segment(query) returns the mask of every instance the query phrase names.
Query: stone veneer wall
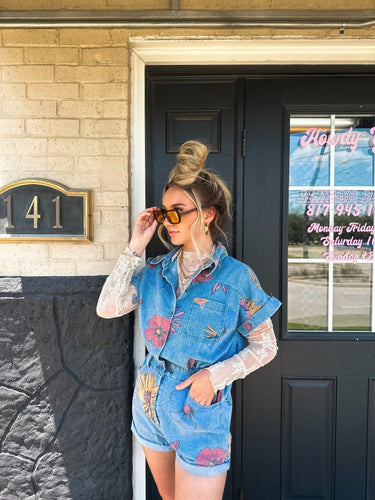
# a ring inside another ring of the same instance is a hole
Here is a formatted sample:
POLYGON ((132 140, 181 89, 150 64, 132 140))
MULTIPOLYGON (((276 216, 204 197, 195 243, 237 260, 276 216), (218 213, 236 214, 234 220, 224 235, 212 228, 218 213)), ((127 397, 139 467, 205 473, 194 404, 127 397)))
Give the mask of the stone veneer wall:
POLYGON ((132 441, 130 428, 133 375, 133 333, 132 314, 113 320, 100 319, 95 312, 97 297, 104 280, 100 277, 56 277, 30 278, 0 278, 0 500, 25 499, 123 500, 132 498, 132 441))

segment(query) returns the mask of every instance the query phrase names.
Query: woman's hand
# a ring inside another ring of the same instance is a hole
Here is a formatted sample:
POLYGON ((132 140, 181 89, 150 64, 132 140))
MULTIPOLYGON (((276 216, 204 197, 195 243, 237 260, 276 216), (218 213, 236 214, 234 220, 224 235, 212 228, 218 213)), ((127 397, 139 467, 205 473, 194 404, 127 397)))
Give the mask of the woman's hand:
POLYGON ((129 249, 134 252, 141 256, 147 245, 151 239, 156 229, 158 224, 153 215, 154 211, 159 209, 157 207, 151 207, 142 211, 138 216, 135 223, 131 239, 129 243, 129 249))
POLYGON ((193 399, 199 404, 206 406, 210 406, 213 398, 215 394, 212 384, 210 380, 210 372, 206 369, 202 369, 192 375, 176 386, 176 390, 180 390, 190 386, 190 390, 189 393, 192 399, 193 399))

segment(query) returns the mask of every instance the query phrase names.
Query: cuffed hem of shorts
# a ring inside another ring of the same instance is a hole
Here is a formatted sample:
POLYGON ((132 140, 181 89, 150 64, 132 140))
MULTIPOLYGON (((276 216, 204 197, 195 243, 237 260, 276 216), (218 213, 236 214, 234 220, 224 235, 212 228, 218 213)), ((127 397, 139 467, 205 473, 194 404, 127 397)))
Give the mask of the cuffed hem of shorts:
POLYGON ((141 445, 145 446, 145 447, 153 450, 158 451, 164 452, 173 451, 173 448, 170 446, 158 444, 141 437, 137 432, 135 429, 133 424, 132 423, 131 429, 135 437, 140 443, 141 445))
POLYGON ((221 474, 229 470, 230 466, 230 461, 218 465, 212 466, 203 466, 193 465, 186 462, 176 453, 176 457, 179 464, 185 471, 191 474, 199 476, 206 477, 216 476, 221 474))

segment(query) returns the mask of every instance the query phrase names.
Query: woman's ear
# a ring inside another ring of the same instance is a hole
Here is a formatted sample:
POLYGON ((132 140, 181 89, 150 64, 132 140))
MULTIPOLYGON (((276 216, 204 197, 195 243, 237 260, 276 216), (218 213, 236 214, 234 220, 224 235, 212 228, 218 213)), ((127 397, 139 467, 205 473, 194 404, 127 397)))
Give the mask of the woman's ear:
POLYGON ((210 224, 211 222, 214 218, 216 213, 216 209, 213 207, 209 207, 203 210, 203 219, 205 224, 210 224))

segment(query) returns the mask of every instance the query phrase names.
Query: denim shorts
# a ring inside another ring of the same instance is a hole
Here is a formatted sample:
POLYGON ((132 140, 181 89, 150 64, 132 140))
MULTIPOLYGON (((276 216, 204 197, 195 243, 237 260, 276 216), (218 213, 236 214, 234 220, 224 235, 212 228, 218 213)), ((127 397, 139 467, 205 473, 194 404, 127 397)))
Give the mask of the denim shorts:
POLYGON ((228 470, 230 466, 230 446, 231 440, 230 427, 232 404, 230 386, 217 393, 211 406, 204 406, 199 404, 189 396, 189 388, 177 391, 174 387, 197 370, 182 368, 169 362, 156 359, 149 354, 139 369, 133 399, 133 414, 132 431, 143 446, 158 451, 170 451, 175 450, 177 460, 183 469, 192 474, 202 476, 215 476, 228 470))

